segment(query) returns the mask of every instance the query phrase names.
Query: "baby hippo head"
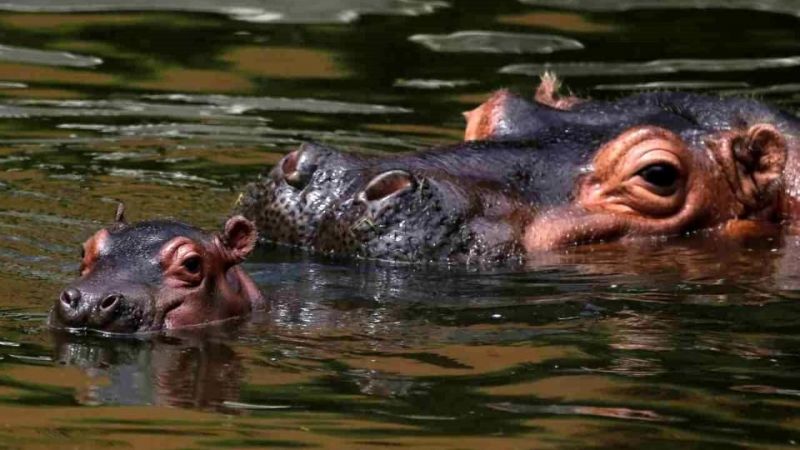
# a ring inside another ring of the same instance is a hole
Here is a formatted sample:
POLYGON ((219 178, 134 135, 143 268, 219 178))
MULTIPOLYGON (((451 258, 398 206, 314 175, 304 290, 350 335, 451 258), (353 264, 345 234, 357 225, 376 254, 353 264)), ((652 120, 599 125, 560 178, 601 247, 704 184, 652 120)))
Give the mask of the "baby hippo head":
POLYGON ((264 301, 257 287, 239 265, 253 249, 257 238, 254 225, 240 216, 230 217, 220 233, 210 234, 184 223, 168 220, 152 220, 129 225, 124 222, 120 206, 115 224, 97 232, 83 244, 79 278, 62 291, 51 312, 50 323, 56 327, 90 329, 118 333, 130 333, 183 327, 238 316, 264 306, 264 301))
POLYGON ((482 182, 471 183, 440 172, 429 173, 411 168, 384 170, 367 179, 361 188, 330 211, 321 222, 319 234, 314 245, 316 249, 327 253, 355 255, 368 258, 408 261, 424 261, 445 260, 467 262, 472 259, 486 261, 499 257, 504 259, 519 253, 520 222, 513 220, 513 211, 519 210, 518 204, 512 195, 501 193, 496 186, 484 187, 482 182))

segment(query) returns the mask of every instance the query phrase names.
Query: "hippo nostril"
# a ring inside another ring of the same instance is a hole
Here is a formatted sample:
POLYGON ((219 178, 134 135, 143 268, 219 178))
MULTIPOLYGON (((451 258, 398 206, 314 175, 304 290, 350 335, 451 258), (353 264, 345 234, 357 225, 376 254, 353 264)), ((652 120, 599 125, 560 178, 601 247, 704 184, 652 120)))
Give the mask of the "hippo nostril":
POLYGON ((303 144, 300 148, 287 155, 281 163, 281 169, 283 173, 284 179, 287 184, 298 189, 303 189, 308 183, 316 170, 319 157, 319 152, 313 145, 307 144, 303 144))
POLYGON ((284 175, 288 179, 292 175, 296 173, 299 156, 300 152, 302 152, 301 148, 290 153, 285 157, 281 163, 281 169, 284 175))
POLYGON ((63 290, 60 296, 61 301, 67 308, 71 308, 73 309, 78 307, 78 304, 81 298, 81 293, 78 289, 74 288, 70 288, 63 290))
POLYGON ((103 299, 99 306, 103 310, 109 310, 114 308, 118 304, 122 297, 121 295, 117 294, 112 294, 103 299))
POLYGON ((391 170, 378 175, 370 181, 360 196, 361 201, 366 202, 375 202, 408 191, 416 189, 416 182, 413 176, 409 173, 403 170, 391 170))

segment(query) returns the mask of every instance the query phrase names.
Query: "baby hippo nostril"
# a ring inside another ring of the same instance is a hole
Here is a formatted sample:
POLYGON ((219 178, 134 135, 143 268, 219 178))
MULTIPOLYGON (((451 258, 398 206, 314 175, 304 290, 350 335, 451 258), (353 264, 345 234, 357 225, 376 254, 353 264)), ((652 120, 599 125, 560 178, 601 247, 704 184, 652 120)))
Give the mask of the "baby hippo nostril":
POLYGON ((74 309, 78 307, 79 302, 81 298, 81 293, 78 289, 74 288, 69 288, 62 291, 60 296, 60 300, 65 307, 74 309))
POLYGON ((121 301, 123 295, 117 294, 113 294, 104 298, 100 304, 100 308, 105 311, 109 311, 115 308, 121 301))

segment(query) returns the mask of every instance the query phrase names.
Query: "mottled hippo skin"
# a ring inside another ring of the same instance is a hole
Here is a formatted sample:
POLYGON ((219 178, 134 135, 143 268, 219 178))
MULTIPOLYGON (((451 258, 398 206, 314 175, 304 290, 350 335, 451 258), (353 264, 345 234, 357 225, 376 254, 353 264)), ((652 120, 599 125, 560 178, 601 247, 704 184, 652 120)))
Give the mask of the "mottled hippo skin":
POLYGON ((257 239, 254 224, 239 216, 229 218, 222 232, 211 234, 180 222, 165 220, 147 221, 129 225, 123 221, 120 208, 115 224, 100 230, 84 243, 79 278, 62 292, 51 311, 50 324, 56 328, 89 329, 118 333, 133 333, 191 326, 242 315, 267 306, 256 285, 239 265, 252 250, 257 239))
POLYGON ((288 155, 266 178, 247 187, 237 211, 254 221, 265 238, 329 253, 405 261, 491 261, 524 256, 530 252, 599 241, 619 240, 645 236, 672 236, 705 229, 729 235, 758 234, 795 221, 798 215, 800 123, 797 118, 751 99, 725 98, 683 93, 646 93, 611 101, 593 101, 556 95, 557 81, 546 77, 533 102, 502 90, 467 115, 466 143, 389 158, 361 158, 317 145, 305 146, 288 155))

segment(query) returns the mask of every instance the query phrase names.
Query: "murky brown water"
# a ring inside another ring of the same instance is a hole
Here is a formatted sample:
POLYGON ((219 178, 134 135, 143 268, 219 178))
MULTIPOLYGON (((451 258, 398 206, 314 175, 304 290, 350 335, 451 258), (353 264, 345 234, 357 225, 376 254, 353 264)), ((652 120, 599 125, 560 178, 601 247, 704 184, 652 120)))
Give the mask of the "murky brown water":
POLYGON ((738 246, 698 238, 624 246, 607 245, 538 256, 525 268, 414 267, 321 259, 284 249, 264 248, 247 266, 273 303, 273 311, 239 323, 147 339, 109 339, 53 335, 43 323, 53 297, 77 271, 80 242, 112 217, 117 198, 126 201, 132 220, 167 215, 212 228, 221 224, 242 185, 304 139, 318 140, 356 152, 401 152, 460 139, 464 126, 461 115, 499 87, 529 88, 543 68, 557 69, 574 92, 600 98, 649 89, 686 89, 758 96, 796 112, 800 107, 800 5, 793 0, 685 1, 499 1, 355 0, 307 1, 8 0, 0 2, 0 448, 232 448, 271 447, 499 449, 558 448, 790 448, 800 443, 800 244, 796 238, 738 246))

